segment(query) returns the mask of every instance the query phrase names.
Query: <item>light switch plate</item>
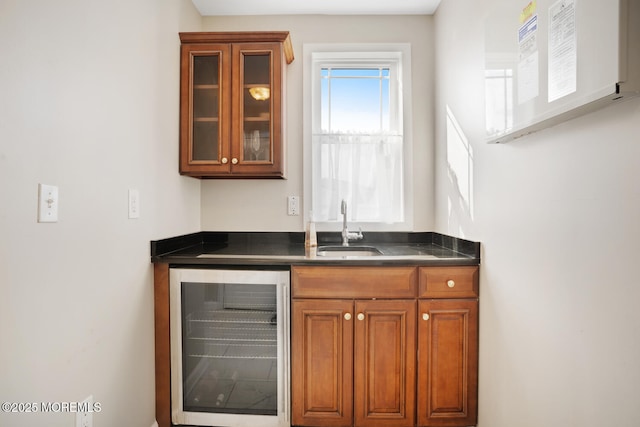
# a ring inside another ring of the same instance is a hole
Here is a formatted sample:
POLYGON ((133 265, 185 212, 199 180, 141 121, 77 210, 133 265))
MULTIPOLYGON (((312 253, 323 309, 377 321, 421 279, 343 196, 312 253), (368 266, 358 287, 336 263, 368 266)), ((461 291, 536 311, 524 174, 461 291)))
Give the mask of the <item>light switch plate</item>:
POLYGON ((93 409, 94 405, 93 396, 89 395, 83 402, 79 403, 77 412, 76 413, 76 427, 93 427, 93 409))
POLYGON ((59 200, 58 187, 52 185, 38 184, 38 223, 49 223, 58 221, 58 210, 59 200))
POLYGON ((135 189, 128 189, 128 219, 136 219, 140 217, 140 199, 139 190, 135 189))

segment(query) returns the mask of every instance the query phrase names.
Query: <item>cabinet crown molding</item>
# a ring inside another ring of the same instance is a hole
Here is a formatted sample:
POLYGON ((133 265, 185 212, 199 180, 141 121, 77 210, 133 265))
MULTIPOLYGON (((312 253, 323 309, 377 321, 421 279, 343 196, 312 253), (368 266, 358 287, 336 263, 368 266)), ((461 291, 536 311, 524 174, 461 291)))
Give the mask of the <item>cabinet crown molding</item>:
POLYGON ((294 54, 289 31, 233 31, 231 32, 180 32, 179 36, 182 44, 195 43, 229 43, 252 42, 252 43, 261 42, 269 43, 274 42, 282 43, 285 57, 287 65, 294 61, 294 54))

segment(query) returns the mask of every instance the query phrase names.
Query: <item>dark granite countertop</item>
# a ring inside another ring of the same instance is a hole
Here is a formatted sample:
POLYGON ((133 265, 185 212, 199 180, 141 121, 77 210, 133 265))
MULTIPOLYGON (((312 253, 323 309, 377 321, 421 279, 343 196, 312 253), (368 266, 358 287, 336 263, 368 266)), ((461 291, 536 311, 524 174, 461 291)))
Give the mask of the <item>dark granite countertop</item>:
MULTIPOLYGON (((304 232, 199 232, 155 241, 151 241, 151 262, 156 263, 168 263, 174 265, 261 265, 278 266, 326 264, 339 265, 476 265, 480 263, 480 243, 456 238, 433 232, 406 233, 400 232, 365 232, 363 240, 350 243, 351 247, 364 246, 373 246, 383 254, 375 256, 324 257, 317 255, 317 251, 305 249, 304 240, 304 232)), ((339 232, 318 232, 318 247, 341 245, 341 237, 339 232)))

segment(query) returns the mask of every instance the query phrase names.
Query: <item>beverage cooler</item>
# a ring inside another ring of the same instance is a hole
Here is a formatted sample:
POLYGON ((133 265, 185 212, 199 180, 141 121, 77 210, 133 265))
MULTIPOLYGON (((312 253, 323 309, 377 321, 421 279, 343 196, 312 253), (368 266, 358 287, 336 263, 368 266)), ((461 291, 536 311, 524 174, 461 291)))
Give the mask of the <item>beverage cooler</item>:
POLYGON ((274 427, 289 426, 289 271, 196 269, 170 269, 170 315, 172 391, 172 422, 177 425, 274 427))

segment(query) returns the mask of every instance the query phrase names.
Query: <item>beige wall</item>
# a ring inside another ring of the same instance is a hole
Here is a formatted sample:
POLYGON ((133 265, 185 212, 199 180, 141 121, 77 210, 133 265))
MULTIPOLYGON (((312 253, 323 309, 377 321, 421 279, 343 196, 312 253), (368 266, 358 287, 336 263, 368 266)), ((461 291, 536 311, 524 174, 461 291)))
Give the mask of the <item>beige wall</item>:
MULTIPOLYGON (((413 123, 413 165, 414 177, 413 200, 414 231, 432 230, 433 226, 433 189, 434 185, 433 156, 433 61, 432 16, 335 16, 315 15, 311 16, 286 16, 210 17, 204 18, 204 29, 208 31, 290 30, 296 60, 288 67, 287 98, 288 179, 283 181, 245 180, 211 180, 202 182, 202 230, 299 231, 303 231, 303 216, 288 216, 286 209, 287 195, 303 195, 303 126, 303 66, 302 55, 304 43, 365 43, 369 42, 400 43, 410 42, 412 51, 413 123)), ((304 205, 301 212, 306 212, 304 205)))
MULTIPOLYGON (((0 12, 0 159, 0 399, 19 402, 78 401, 91 394, 103 405, 94 425, 148 427, 153 421, 153 322, 148 240, 200 230, 302 230, 302 217, 286 217, 285 195, 302 193, 302 42, 412 42, 414 101, 415 230, 437 230, 483 242, 481 289, 480 427, 509 427, 635 425, 640 353, 636 304, 640 291, 634 279, 640 235, 640 195, 638 181, 640 99, 617 105, 505 145, 483 144, 482 36, 486 2, 444 0, 435 17, 230 17, 201 19, 185 0, 88 2, 77 0, 27 2, 4 0, 0 12), (290 29, 298 58, 289 68, 289 179, 285 181, 203 181, 177 175, 178 31, 202 30, 290 29), (55 184, 60 187, 60 221, 55 224, 36 224, 37 183, 55 184), (451 156, 458 140, 445 130, 453 118, 470 146, 473 187, 465 191, 451 156), (141 190, 141 219, 126 219, 127 188, 141 190)), ((73 414, 0 414, 0 426, 73 426, 73 414)))
POLYGON ((482 241, 480 328, 480 378, 479 427, 589 427, 638 425, 637 405, 640 380, 640 318, 637 314, 640 289, 636 280, 640 235, 640 143, 640 99, 621 103, 504 145, 483 144, 484 126, 484 22, 487 12, 499 1, 444 0, 435 16, 436 78, 436 186, 437 230, 482 241), (468 162, 472 167, 473 191, 466 192, 458 179, 463 175, 453 160, 462 140, 469 141, 468 162), (457 133, 445 124, 455 121, 458 125, 457 133))
MULTIPOLYGON (((152 272, 149 256, 149 240, 199 230, 200 183, 177 175, 179 48, 178 30, 199 30, 201 21, 190 2, 181 0, 157 0, 89 2, 83 0, 39 1, 3 0, 0 6, 0 198, 0 401, 25 402, 76 402, 92 394, 103 410, 94 416, 94 426, 150 427, 154 420, 154 354, 152 272), (37 183, 59 186, 59 223, 41 225, 36 222, 37 183), (141 199, 141 218, 133 221, 127 218, 127 189, 138 188, 141 199)), ((0 412, 0 425, 10 427, 69 427, 75 425, 73 413, 19 414, 0 412)))

